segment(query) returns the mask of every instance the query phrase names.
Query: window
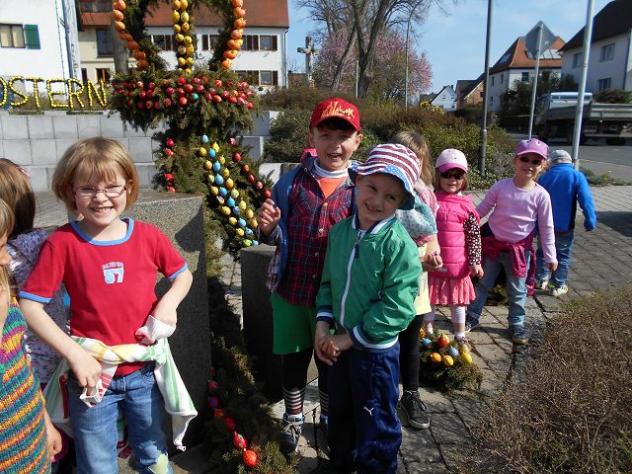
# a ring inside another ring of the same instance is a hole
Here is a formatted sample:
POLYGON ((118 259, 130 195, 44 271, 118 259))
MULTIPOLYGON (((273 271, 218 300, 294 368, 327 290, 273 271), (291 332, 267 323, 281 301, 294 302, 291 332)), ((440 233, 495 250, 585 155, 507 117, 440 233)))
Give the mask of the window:
POLYGON ((254 51, 259 50, 259 37, 256 35, 245 35, 243 38, 243 43, 242 48, 243 50, 254 51))
POLYGON ((274 86, 278 85, 278 72, 276 71, 260 71, 260 85, 263 85, 274 86))
POLYGON ((112 2, 108 0, 78 0, 79 8, 82 13, 99 12, 108 12, 108 13, 112 11, 112 2))
POLYGON ((277 35, 260 35, 260 49, 266 51, 277 51, 278 47, 277 46, 277 35))
POLYGON ((600 91, 604 90, 612 88, 611 87, 611 78, 604 78, 598 80, 598 90, 600 91))
POLYGON ((88 80, 87 69, 85 68, 81 68, 81 74, 82 80, 85 84, 88 80))
POLYGON ((5 48, 25 48, 24 33, 22 25, 14 25, 0 24, 0 47, 5 48))
POLYGON ((105 82, 109 82, 110 78, 110 70, 107 68, 96 68, 97 81, 102 80, 105 82))
POLYGON ((614 56, 615 44, 613 43, 606 45, 601 48, 600 62, 602 62, 609 61, 614 59, 614 56))
POLYGON ((151 35, 151 39, 154 45, 159 49, 163 51, 169 51, 173 50, 173 40, 171 35, 151 35))
POLYGON ((521 81, 524 82, 529 82, 530 78, 529 72, 522 72, 521 75, 521 81))
POLYGON ((242 70, 240 71, 236 71, 237 74, 240 79, 245 81, 252 85, 259 85, 259 72, 255 70, 242 70))
POLYGON ((205 51, 213 51, 217 46, 219 42, 219 35, 215 35, 205 34, 203 35, 202 36, 202 50, 205 51))
POLYGON ((491 78, 491 84, 492 88, 494 86, 495 78, 493 75, 491 78))
POLYGON ((582 60, 582 53, 577 53, 573 54, 573 60, 572 67, 575 68, 580 67, 582 60))
POLYGON ((113 53, 113 49, 112 32, 110 28, 96 28, 97 46, 97 56, 111 56, 113 53))

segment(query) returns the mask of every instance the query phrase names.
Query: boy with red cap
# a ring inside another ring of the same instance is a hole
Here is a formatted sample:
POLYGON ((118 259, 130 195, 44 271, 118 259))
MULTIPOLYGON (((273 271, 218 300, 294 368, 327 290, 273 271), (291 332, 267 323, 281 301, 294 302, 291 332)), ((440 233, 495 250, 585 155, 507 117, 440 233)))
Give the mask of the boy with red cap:
MULTIPOLYGON (((281 451, 288 456, 296 450, 304 419, 302 411, 309 364, 312 358, 315 329, 315 299, 318 291, 326 250, 329 231, 331 227, 351 214, 353 197, 348 172, 351 157, 362 140, 359 111, 355 105, 339 98, 330 98, 317 104, 311 116, 308 134, 309 145, 315 150, 315 155, 307 154, 298 166, 283 176, 273 188, 272 198, 265 201, 258 213, 261 242, 278 246, 268 269, 268 287, 271 291, 271 301, 273 312, 273 352, 283 356, 282 388, 285 405, 281 451)), ((326 431, 328 407, 326 366, 316 357, 319 374, 318 382, 321 407, 320 427, 326 431)))

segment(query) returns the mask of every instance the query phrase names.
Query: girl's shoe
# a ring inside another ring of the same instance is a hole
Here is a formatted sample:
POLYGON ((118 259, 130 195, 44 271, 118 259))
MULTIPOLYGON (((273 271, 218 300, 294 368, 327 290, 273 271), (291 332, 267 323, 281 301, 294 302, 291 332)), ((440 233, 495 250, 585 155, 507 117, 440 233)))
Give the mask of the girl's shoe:
POLYGON ((536 283, 536 289, 546 291, 549 285, 549 279, 547 278, 541 278, 543 279, 538 279, 536 283))
POLYGON ((550 291, 551 296, 555 297, 559 297, 567 293, 568 293, 569 290, 566 284, 562 284, 561 286, 551 288, 550 291))

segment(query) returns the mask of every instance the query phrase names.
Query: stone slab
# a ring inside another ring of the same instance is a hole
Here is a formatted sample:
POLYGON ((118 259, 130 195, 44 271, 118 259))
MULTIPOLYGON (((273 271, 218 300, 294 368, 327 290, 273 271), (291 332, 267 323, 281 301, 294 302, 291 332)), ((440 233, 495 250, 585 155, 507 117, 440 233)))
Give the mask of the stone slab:
POLYGON ((53 130, 53 123, 52 116, 48 115, 34 115, 27 117, 28 129, 29 136, 32 140, 37 139, 53 139, 54 135, 53 130))
POLYGON ((30 139, 31 149, 32 163, 37 163, 40 165, 53 164, 57 163, 56 140, 52 139, 30 139))
POLYGON ((64 138, 69 139, 77 140, 78 138, 77 116, 71 115, 66 116, 53 116, 53 123, 54 137, 58 139, 64 138))
POLYGON ((101 136, 101 119, 102 115, 101 114, 97 115, 83 115, 77 116, 78 138, 82 139, 89 138, 97 136, 101 136))
POLYGON ((9 159, 15 163, 21 165, 27 165, 32 164, 31 145, 30 141, 25 139, 6 139, 4 142, 4 149, 3 151, 4 157, 9 159))
POLYGON ((23 116, 4 113, 0 113, 0 121, 2 125, 3 140, 23 140, 28 138, 28 129, 27 116, 23 116))

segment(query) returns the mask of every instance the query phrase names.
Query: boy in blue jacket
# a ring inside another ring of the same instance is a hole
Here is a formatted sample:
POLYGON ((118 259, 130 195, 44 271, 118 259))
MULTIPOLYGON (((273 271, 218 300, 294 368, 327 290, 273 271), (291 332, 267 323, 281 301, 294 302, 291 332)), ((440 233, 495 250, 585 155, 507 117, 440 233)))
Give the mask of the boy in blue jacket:
POLYGON ((538 183, 550 193, 554 221, 555 237, 555 242, 558 264, 556 271, 551 274, 544 262, 542 250, 538 245, 537 256, 536 284, 538 289, 544 290, 548 289, 551 295, 557 297, 564 295, 568 292, 567 280, 571 257, 577 202, 584 213, 584 227, 586 231, 593 231, 596 226, 596 213, 590 189, 584 174, 574 169, 573 160, 569 153, 563 150, 555 150, 550 153, 551 168, 539 178, 538 183))

